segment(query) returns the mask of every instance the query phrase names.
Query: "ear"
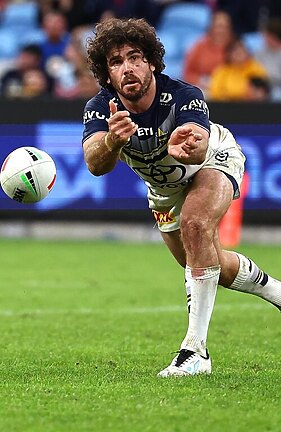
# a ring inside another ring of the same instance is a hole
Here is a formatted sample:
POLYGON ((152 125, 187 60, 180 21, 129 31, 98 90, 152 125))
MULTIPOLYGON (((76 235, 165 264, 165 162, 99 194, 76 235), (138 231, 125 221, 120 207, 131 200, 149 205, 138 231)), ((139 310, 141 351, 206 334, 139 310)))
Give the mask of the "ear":
POLYGON ((150 69, 153 73, 155 70, 155 66, 151 64, 150 65, 150 69))
POLYGON ((111 82, 109 77, 107 80, 107 84, 110 84, 111 82))

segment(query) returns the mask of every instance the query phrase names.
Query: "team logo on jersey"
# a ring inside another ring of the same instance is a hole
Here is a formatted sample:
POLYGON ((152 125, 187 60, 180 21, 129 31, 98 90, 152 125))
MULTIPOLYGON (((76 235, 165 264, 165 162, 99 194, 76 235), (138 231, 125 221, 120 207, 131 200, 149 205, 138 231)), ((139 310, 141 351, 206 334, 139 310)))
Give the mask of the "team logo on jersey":
POLYGON ((185 111, 192 110, 201 112, 205 114, 206 115, 210 114, 209 113, 208 107, 205 101, 200 99, 193 99, 187 106, 187 104, 182 106, 180 110, 181 111, 185 111))
POLYGON ((168 132, 166 132, 162 131, 159 127, 157 133, 158 142, 162 145, 167 143, 168 141, 168 132))
POLYGON ((172 212, 172 211, 165 212, 161 212, 154 210, 152 210, 152 213, 157 223, 161 225, 162 224, 168 224, 176 222, 176 219, 172 212))
POLYGON ((167 104, 172 100, 172 95, 170 93, 162 92, 160 96, 160 103, 167 104))
POLYGON ((185 167, 181 165, 175 165, 167 166, 161 165, 153 166, 148 167, 133 167, 134 171, 142 178, 147 179, 155 184, 162 184, 167 185, 173 183, 178 183, 184 178, 186 171, 185 167), (172 179, 170 178, 172 174, 172 179))

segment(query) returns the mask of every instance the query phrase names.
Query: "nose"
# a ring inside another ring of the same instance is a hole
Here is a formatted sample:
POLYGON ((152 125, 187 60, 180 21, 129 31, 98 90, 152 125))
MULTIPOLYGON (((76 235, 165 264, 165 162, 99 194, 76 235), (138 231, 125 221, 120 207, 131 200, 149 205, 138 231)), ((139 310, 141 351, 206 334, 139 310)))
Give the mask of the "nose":
POLYGON ((133 72, 132 71, 132 66, 129 61, 130 60, 125 59, 123 63, 124 74, 125 73, 133 72))

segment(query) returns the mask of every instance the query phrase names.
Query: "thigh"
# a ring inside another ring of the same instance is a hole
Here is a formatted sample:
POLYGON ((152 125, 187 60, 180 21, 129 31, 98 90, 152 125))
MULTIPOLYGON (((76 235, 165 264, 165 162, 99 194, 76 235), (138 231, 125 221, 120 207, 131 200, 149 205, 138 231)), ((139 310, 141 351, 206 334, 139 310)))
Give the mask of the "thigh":
POLYGON ((202 220, 206 221, 210 225, 217 227, 219 222, 228 209, 232 201, 233 195, 233 185, 227 176, 221 171, 214 169, 203 169, 196 174, 191 184, 181 210, 181 218, 189 217, 193 219, 202 220))

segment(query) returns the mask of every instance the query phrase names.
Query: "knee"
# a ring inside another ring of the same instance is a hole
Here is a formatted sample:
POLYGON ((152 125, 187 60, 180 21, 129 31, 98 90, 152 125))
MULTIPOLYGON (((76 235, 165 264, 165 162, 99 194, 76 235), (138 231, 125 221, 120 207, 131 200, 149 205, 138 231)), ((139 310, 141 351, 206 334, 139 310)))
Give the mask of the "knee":
POLYGON ((181 223, 180 223, 182 239, 186 242, 191 243, 201 241, 199 242, 206 241, 213 241, 214 237, 215 231, 207 218, 203 216, 193 215, 186 215, 181 217, 181 223))

